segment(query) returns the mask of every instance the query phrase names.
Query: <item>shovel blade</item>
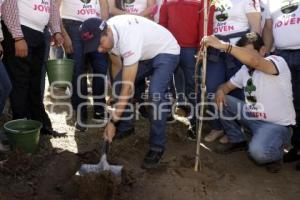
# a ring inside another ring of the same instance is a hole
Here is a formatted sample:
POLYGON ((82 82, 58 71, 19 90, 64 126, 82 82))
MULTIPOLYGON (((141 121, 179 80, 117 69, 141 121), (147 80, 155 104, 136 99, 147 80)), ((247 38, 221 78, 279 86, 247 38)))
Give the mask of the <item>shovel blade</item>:
POLYGON ((104 171, 110 171, 113 175, 117 176, 121 176, 122 171, 123 167, 124 166, 118 165, 110 165, 107 161, 106 154, 103 154, 99 163, 97 164, 83 164, 80 168, 76 175, 81 175, 81 176, 88 173, 100 173, 104 171))

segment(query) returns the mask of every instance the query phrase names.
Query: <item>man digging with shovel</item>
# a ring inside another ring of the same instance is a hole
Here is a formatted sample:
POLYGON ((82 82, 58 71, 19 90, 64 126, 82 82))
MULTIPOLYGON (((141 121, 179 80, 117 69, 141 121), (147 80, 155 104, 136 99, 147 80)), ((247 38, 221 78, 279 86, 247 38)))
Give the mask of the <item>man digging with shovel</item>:
POLYGON ((129 100, 134 94, 134 85, 151 75, 149 90, 149 99, 151 103, 151 118, 150 135, 149 144, 150 148, 143 161, 142 167, 147 169, 154 168, 158 166, 165 149, 166 135, 165 137, 166 120, 169 110, 170 104, 168 101, 166 93, 173 73, 178 63, 179 58, 180 48, 176 40, 168 30, 157 24, 145 18, 132 15, 124 15, 111 18, 106 22, 99 19, 93 18, 84 21, 80 29, 81 36, 85 44, 85 51, 89 52, 97 50, 100 52, 109 52, 123 58, 123 65, 120 70, 113 79, 113 91, 116 101, 114 105, 114 109, 111 114, 111 118, 106 127, 104 137, 111 143, 115 135, 119 136, 133 130, 133 114, 130 110, 129 100))

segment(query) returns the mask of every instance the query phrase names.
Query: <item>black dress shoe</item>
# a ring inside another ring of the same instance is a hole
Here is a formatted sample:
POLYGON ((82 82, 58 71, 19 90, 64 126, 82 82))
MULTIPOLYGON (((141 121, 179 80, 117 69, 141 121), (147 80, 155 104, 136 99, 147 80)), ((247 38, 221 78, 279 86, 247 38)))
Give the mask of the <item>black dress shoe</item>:
POLYGON ((238 151, 243 151, 247 149, 247 144, 244 140, 243 142, 235 143, 230 143, 230 142, 225 144, 219 143, 215 146, 215 152, 222 154, 226 154, 238 151))
POLYGON ((157 168, 159 166, 163 153, 163 151, 159 151, 149 150, 144 159, 143 163, 141 167, 144 169, 150 169, 157 168))
POLYGON ((283 160, 285 163, 292 162, 299 160, 300 160, 300 151, 299 151, 294 148, 292 148, 289 152, 284 155, 283 160))
POLYGON ((41 130, 41 134, 48 135, 50 135, 54 137, 61 137, 66 135, 67 134, 66 132, 60 133, 62 132, 58 132, 54 130, 51 128, 42 128, 41 130))

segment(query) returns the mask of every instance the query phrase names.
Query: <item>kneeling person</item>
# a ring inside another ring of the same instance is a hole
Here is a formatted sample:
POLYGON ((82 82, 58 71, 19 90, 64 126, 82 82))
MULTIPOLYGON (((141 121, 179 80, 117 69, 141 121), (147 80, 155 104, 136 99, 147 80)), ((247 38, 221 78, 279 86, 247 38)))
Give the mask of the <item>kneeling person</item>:
POLYGON ((221 122, 227 134, 230 143, 226 144, 221 144, 216 147, 216 151, 220 153, 228 153, 245 147, 246 143, 246 139, 241 129, 241 125, 249 129, 253 135, 248 147, 249 155, 259 164, 267 164, 268 169, 273 171, 278 171, 283 155, 283 145, 289 142, 291 135, 290 126, 295 124, 295 112, 293 103, 291 79, 291 75, 287 64, 283 58, 278 56, 273 56, 263 57, 266 53, 262 38, 256 33, 248 33, 239 40, 236 47, 225 43, 212 36, 207 37, 202 41, 207 45, 219 49, 231 54, 245 64, 227 83, 221 85, 216 92, 216 102, 220 111, 221 122), (226 94, 236 88, 243 88, 245 95, 245 102, 226 94))

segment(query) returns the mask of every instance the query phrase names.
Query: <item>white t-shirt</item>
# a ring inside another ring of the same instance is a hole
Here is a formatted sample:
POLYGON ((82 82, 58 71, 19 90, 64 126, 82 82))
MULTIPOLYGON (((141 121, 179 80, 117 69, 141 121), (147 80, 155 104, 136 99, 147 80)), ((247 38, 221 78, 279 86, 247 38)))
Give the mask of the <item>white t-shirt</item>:
POLYGON ((276 48, 281 49, 300 49, 300 35, 299 37, 300 29, 300 0, 278 0, 274 1, 268 0, 267 12, 267 19, 273 19, 273 31, 274 41, 276 48))
MULTIPOLYGON (((213 33, 217 35, 227 35, 231 34, 245 31, 249 29, 251 29, 250 28, 246 14, 251 13, 260 12, 260 8, 259 1, 255 0, 255 4, 252 0, 220 0, 215 2, 215 10, 213 24, 213 33)), ((238 38, 230 42, 235 43, 238 39, 238 38)))
POLYGON ((50 18, 50 8, 51 0, 42 0, 44 1, 38 0, 18 0, 17 3, 18 4, 19 16, 21 25, 23 25, 38 31, 43 32, 45 27, 48 23, 50 18))
POLYGON ((124 10, 130 13, 134 14, 139 13, 141 12, 147 8, 147 0, 124 0, 124 10))
POLYGON ((172 34, 168 30, 154 22, 150 20, 140 16, 130 15, 121 15, 110 18, 107 22, 110 26, 112 30, 114 39, 114 47, 112 50, 113 53, 122 57, 124 65, 130 65, 135 63, 141 60, 147 60, 153 58, 159 54, 164 53, 170 54, 179 55, 180 51, 180 48, 176 40, 172 34))
POLYGON ((85 20, 90 18, 97 17, 97 12, 96 10, 100 8, 98 7, 97 9, 97 4, 99 4, 98 0, 63 0, 61 6, 60 10, 61 16, 63 19, 67 19, 79 21, 85 21, 85 20))
POLYGON ((273 61, 279 71, 279 75, 270 75, 258 70, 253 71, 252 79, 249 74, 248 69, 245 65, 230 79, 231 83, 240 88, 244 88, 246 106, 245 110, 249 115, 255 119, 260 120, 268 121, 277 124, 286 126, 295 124, 295 112, 293 104, 293 100, 291 80, 291 74, 288 65, 282 57, 272 55, 267 57, 266 59, 273 61))

